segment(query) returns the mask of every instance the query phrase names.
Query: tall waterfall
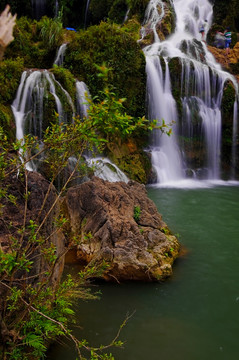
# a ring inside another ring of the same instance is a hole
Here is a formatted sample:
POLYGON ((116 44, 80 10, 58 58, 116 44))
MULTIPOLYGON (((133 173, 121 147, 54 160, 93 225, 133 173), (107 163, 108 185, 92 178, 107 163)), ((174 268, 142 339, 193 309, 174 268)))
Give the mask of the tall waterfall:
MULTIPOLYGON (((228 81, 232 82, 238 97, 238 85, 233 76, 223 70, 208 50, 199 32, 200 25, 207 20, 207 26, 205 30, 205 40, 212 21, 213 11, 212 4, 207 0, 172 0, 171 4, 174 8, 176 20, 175 32, 162 42, 157 32, 157 28, 163 18, 165 11, 165 3, 160 0, 151 0, 147 8, 144 23, 148 26, 142 29, 142 39, 146 34, 146 29, 150 28, 154 35, 154 43, 144 48, 146 58, 147 87, 149 110, 149 118, 158 119, 160 123, 163 118, 167 124, 173 122, 173 135, 169 137, 162 135, 160 131, 156 131, 153 135, 151 148, 152 156, 152 162, 157 174, 157 182, 162 184, 181 181, 186 178, 186 174, 190 172, 191 176, 212 180, 218 180, 221 176, 221 166, 220 162, 222 118, 221 111, 221 105, 224 87, 228 81), (205 150, 205 161, 201 168, 193 167, 189 160, 184 155, 184 151, 189 144, 191 136, 195 135, 196 130, 198 137, 205 139, 202 146, 205 150), (171 82, 170 67, 174 59, 174 65, 181 77, 177 90, 179 94, 177 100, 182 104, 179 112, 173 93, 171 82)), ((237 101, 235 98, 234 115, 234 131, 237 131, 237 101)), ((235 153, 231 154, 235 157, 235 153)))

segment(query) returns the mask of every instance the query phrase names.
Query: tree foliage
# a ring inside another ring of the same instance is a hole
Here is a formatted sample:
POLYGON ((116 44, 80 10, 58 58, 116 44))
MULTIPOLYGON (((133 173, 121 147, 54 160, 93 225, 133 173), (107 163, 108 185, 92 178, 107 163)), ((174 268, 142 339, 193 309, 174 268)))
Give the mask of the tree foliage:
MULTIPOLYGON (((91 104, 88 116, 83 120, 76 118, 72 124, 64 124, 56 122, 47 128, 39 148, 37 138, 30 135, 21 140, 10 144, 1 127, 0 132, 0 229, 5 235, 0 247, 0 290, 1 294, 0 309, 0 334, 1 352, 2 358, 12 360, 44 357, 47 342, 57 336, 66 336, 72 340, 76 348, 79 359, 86 359, 82 353, 83 349, 88 351, 90 359, 113 359, 113 355, 102 352, 106 347, 102 346, 98 348, 91 347, 85 340, 76 339, 72 334, 69 327, 69 319, 74 319, 73 301, 77 298, 93 298, 89 291, 85 286, 86 281, 92 277, 99 276, 107 269, 107 263, 80 272, 75 280, 70 276, 58 286, 54 281, 55 272, 66 251, 59 252, 53 237, 64 229, 67 221, 59 211, 59 203, 69 183, 81 168, 81 161, 83 153, 86 149, 95 149, 102 150, 113 138, 121 142, 142 127, 149 130, 156 126, 155 122, 150 123, 144 118, 135 119, 127 115, 123 107, 124 99, 118 99, 113 92, 108 89, 107 78, 109 71, 104 65, 97 69, 105 84, 104 90, 101 94, 101 99, 95 99, 91 104), (33 216, 31 209, 36 206, 31 201, 31 174, 26 169, 26 165, 39 158, 48 166, 50 177, 46 190, 40 189, 44 193, 41 202, 33 216), (75 156, 77 160, 75 167, 57 193, 53 183, 67 165, 70 156, 75 156), (50 233, 46 231, 46 225, 48 229, 50 223, 50 233)), ((118 333, 109 346, 119 346, 118 333)))
POLYGON ((70 70, 77 78, 83 80, 89 88, 90 92, 93 97, 97 95, 99 90, 103 90, 104 85, 101 78, 97 77, 97 70, 94 64, 101 65, 104 61, 106 66, 112 69, 109 78, 109 82, 114 88, 117 96, 121 98, 126 97, 125 105, 132 116, 139 116, 145 113, 145 98, 146 86, 145 63, 145 58, 139 46, 136 42, 134 36, 127 32, 127 29, 119 27, 118 25, 103 22, 98 26, 93 26, 84 31, 78 32, 72 42, 68 45, 65 56, 64 66, 70 70))

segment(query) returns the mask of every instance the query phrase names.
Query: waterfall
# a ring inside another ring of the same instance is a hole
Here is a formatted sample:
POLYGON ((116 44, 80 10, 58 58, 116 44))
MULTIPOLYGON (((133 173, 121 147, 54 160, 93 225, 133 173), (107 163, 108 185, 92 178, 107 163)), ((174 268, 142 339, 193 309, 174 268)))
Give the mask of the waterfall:
MULTIPOLYGON (((160 41, 157 33, 156 27, 158 23, 162 20, 165 14, 163 1, 159 0, 151 0, 149 3, 149 4, 146 9, 144 21, 143 23, 146 24, 150 23, 150 28, 153 30, 155 42, 159 42, 160 41), (159 12, 159 7, 161 10, 160 14, 159 12)), ((144 37, 145 33, 142 33, 143 37, 144 37)))
POLYGON ((55 107, 59 117, 59 121, 67 122, 72 120, 74 113, 74 106, 69 94, 67 92, 55 78, 54 75, 46 70, 41 71, 37 70, 35 71, 24 71, 22 75, 20 84, 15 98, 12 104, 12 110, 15 118, 16 126, 16 137, 18 140, 22 139, 25 134, 29 133, 41 139, 42 137, 44 114, 44 109, 46 104, 49 100, 49 94, 51 94, 55 101, 55 107), (66 113, 61 99, 64 98, 71 110, 70 114, 66 113))
POLYGON ((124 17, 123 24, 127 21, 128 21, 129 11, 130 13, 130 8, 128 8, 124 17))
MULTIPOLYGON (((67 123, 72 122, 75 115, 75 107, 69 94, 55 78, 53 74, 46 70, 30 70, 23 72, 16 96, 11 106, 15 118, 16 130, 16 139, 20 141, 23 147, 24 143, 24 135, 31 134, 37 137, 40 143, 43 136, 44 131, 48 125, 45 115, 49 112, 48 104, 52 112, 55 110, 58 114, 58 121, 67 123)), ((88 166, 94 169, 95 175, 101 178, 112 182, 119 181, 129 182, 127 176, 114 164, 109 159, 98 156, 97 158, 91 158, 87 157, 88 166)), ((76 81, 76 112, 83 120, 88 114, 90 93, 85 83, 81 81, 76 81)), ((65 177, 69 176, 70 170, 73 169, 78 159, 72 156, 69 160, 68 166, 65 170, 65 177)), ((30 171, 38 171, 38 162, 42 159, 38 159, 27 163, 26 168, 30 171)), ((20 150, 20 157, 23 162, 26 159, 20 150)), ((62 179, 58 178, 58 186, 60 189, 60 183, 62 179)))
MULTIPOLYGON (((15 118, 16 130, 16 139, 22 141, 23 145, 23 139, 25 134, 31 134, 38 137, 39 141, 42 139, 43 133, 43 129, 47 127, 46 120, 43 118, 47 110, 47 105, 50 100, 48 96, 52 95, 55 103, 55 109, 59 116, 59 121, 67 122, 72 120, 73 115, 74 117, 74 106, 69 94, 66 91, 56 80, 54 76, 46 70, 41 71, 37 70, 35 71, 24 71, 21 78, 20 84, 18 88, 16 96, 11 106, 15 118), (62 103, 63 99, 71 110, 70 114, 65 111, 62 103)), ((36 170, 36 165, 31 162, 28 166, 28 170, 36 170)))
POLYGON ((88 115, 89 104, 88 99, 90 98, 90 94, 88 88, 84 82, 82 81, 78 81, 77 79, 76 84, 76 106, 77 112, 80 116, 82 119, 88 115))
POLYGON ((60 67, 61 66, 63 66, 63 62, 65 53, 67 46, 67 44, 65 43, 63 44, 62 44, 58 50, 56 57, 54 61, 54 65, 56 65, 60 67))
POLYGON ((129 180, 125 174, 114 164, 107 158, 101 157, 96 157, 94 158, 88 158, 87 161, 89 167, 93 168, 95 176, 96 176, 104 180, 106 180, 112 182, 122 181, 128 183, 129 180))
POLYGON ((85 17, 84 26, 86 29, 87 22, 87 18, 90 2, 90 0, 87 0, 87 2, 85 12, 85 17))
POLYGON ((32 5, 33 17, 37 19, 38 21, 42 16, 46 15, 46 0, 31 0, 32 5))
MULTIPOLYGON (((165 40, 160 42, 157 29, 164 16, 166 4, 159 0, 151 0, 146 10, 143 30, 141 31, 142 39, 150 30, 154 35, 154 43, 145 47, 147 82, 147 94, 150 119, 158 119, 160 125, 163 118, 166 123, 175 122, 172 129, 174 134, 169 137, 157 131, 153 134, 151 149, 152 155, 152 164, 156 170, 158 183, 163 184, 180 181, 186 178, 189 173, 195 177, 211 180, 218 180, 221 176, 221 166, 220 161, 222 129, 221 106, 224 88, 227 82, 232 82, 237 95, 238 93, 238 86, 234 77, 223 70, 208 50, 199 32, 200 25, 207 20, 207 26, 205 30, 205 40, 212 21, 213 5, 207 0, 172 0, 171 4, 174 8, 176 19, 175 32, 165 40), (194 135, 203 138, 202 145, 205 156, 204 163, 194 169, 192 164, 185 154, 187 149, 193 146, 191 140, 194 135), (177 64, 177 71, 181 76, 181 84, 177 90, 179 95, 176 102, 173 96, 172 79, 170 68, 173 64, 177 64), (177 106, 180 101, 181 109, 177 106)), ((236 104, 234 110, 234 132, 236 132, 237 116, 236 104)))
POLYGON ((58 17, 59 8, 59 4, 58 0, 56 0, 55 3, 55 17, 58 17))

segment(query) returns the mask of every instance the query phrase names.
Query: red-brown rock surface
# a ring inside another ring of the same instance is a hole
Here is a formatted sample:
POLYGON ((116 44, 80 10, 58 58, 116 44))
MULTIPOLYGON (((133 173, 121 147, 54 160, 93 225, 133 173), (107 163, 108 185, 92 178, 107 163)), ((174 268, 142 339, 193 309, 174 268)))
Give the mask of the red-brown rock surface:
MULTIPOLYGON (((216 61, 220 63, 225 70, 229 71, 230 69, 230 64, 235 64, 239 62, 239 42, 237 42, 235 46, 231 49, 230 50, 228 56, 226 53, 226 49, 219 49, 215 47, 211 46, 208 45, 208 50, 212 53, 216 60, 216 61)), ((234 76, 238 79, 239 82, 239 74, 237 75, 234 76)))

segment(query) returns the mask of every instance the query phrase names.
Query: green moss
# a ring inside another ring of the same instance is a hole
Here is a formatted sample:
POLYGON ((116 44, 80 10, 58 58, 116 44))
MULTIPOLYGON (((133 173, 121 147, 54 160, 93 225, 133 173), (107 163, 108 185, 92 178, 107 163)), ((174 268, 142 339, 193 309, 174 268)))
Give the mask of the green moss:
POLYGON ((2 104, 0 104, 0 126, 3 130, 9 141, 14 141, 15 137, 15 130, 14 119, 10 106, 6 106, 2 104))
POLYGON ((149 0, 128 0, 127 2, 130 9, 130 16, 136 15, 137 16, 139 21, 142 22, 144 18, 146 8, 149 2, 149 0))
MULTIPOLYGON (((171 58, 168 65, 169 66, 171 82, 172 84, 172 93, 177 105, 178 113, 179 111, 179 115, 181 118, 182 111, 181 92, 181 79, 182 67, 181 62, 179 58, 171 58)), ((174 120, 176 119, 171 119, 174 120)))
POLYGON ((232 84, 231 83, 227 83, 224 89, 222 101, 222 108, 223 114, 227 116, 233 114, 233 110, 235 99, 235 90, 232 84))
POLYGON ((52 65, 58 48, 61 44, 63 40, 63 32, 61 23, 60 23, 53 19, 49 19, 45 17, 39 22, 31 20, 23 16, 22 18, 18 19, 15 27, 14 28, 14 40, 7 48, 5 54, 5 58, 10 58, 15 59, 17 56, 23 58, 25 67, 34 68, 50 68, 52 65))
POLYGON ((131 37, 133 37, 136 42, 139 38, 141 26, 140 22, 138 21, 136 16, 133 16, 133 17, 123 24, 122 29, 124 32, 129 33, 131 37))
POLYGON ((171 34, 175 27, 175 15, 172 7, 170 2, 168 1, 166 1, 165 14, 164 18, 163 18, 160 26, 161 30, 161 31, 165 37, 166 37, 171 34))
POLYGON ((110 20, 111 20, 116 23, 123 23, 127 10, 127 5, 126 0, 115 0, 113 3, 113 5, 111 7, 108 15, 110 20))
POLYGON ((114 151, 109 154, 109 156, 116 165, 131 179, 141 183, 146 184, 148 180, 151 168, 151 163, 149 158, 145 152, 136 147, 133 151, 128 148, 129 145, 123 144, 121 148, 114 151))
POLYGON ((73 101, 75 100, 76 94, 76 84, 75 79, 72 73, 67 69, 61 67, 55 66, 54 67, 51 71, 54 75, 56 79, 70 95, 73 101))
POLYGON ((15 94, 19 85, 20 80, 22 72, 23 72, 23 59, 19 58, 18 58, 14 60, 7 60, 0 62, 0 103, 10 103, 14 100, 15 94))
POLYGON ((97 76, 98 71, 95 64, 100 65, 104 62, 108 68, 113 69, 110 73, 109 84, 113 86, 117 96, 127 98, 125 105, 129 114, 135 116, 142 116, 145 112, 145 96, 146 86, 145 59, 144 55, 136 41, 134 35, 133 36, 127 31, 117 25, 103 22, 100 25, 91 27, 84 31, 79 32, 67 48, 65 56, 64 66, 70 70, 79 80, 83 80, 89 88, 90 92, 93 97, 99 94, 99 90, 103 89, 104 85, 102 79, 97 76))

